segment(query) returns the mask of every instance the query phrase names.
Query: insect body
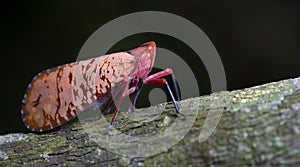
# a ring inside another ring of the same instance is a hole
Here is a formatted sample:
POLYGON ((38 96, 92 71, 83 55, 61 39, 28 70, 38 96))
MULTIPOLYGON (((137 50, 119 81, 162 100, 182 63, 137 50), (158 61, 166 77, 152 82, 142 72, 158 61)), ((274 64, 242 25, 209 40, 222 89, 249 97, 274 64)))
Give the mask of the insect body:
MULTIPOLYGON (((40 132, 52 129, 59 126, 73 118, 78 114, 90 107, 90 105, 104 98, 106 94, 110 92, 114 87, 116 90, 106 105, 108 106, 112 103, 112 99, 116 94, 120 94, 120 98, 118 102, 112 119, 110 125, 112 125, 115 119, 121 105, 123 98, 135 92, 136 94, 132 100, 134 106, 140 90, 138 87, 139 79, 144 84, 164 84, 166 85, 173 100, 177 112, 179 112, 175 99, 167 81, 163 77, 169 75, 173 76, 173 71, 169 68, 149 76, 148 76, 153 66, 156 54, 156 44, 153 42, 148 42, 135 49, 125 52, 120 52, 86 60, 63 65, 46 70, 35 76, 29 85, 26 93, 22 102, 23 103, 21 113, 25 126, 32 131, 40 132)), ((175 83, 176 96, 178 89, 175 83)))

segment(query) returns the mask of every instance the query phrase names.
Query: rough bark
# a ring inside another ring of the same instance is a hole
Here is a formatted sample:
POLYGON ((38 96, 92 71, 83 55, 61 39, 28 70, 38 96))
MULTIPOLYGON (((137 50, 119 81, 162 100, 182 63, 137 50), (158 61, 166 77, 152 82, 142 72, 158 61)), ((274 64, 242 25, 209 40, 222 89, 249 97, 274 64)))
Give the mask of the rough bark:
POLYGON ((135 111, 132 117, 140 120, 131 119, 120 114, 114 127, 118 129, 105 130, 107 124, 102 123, 103 118, 93 121, 88 119, 81 121, 76 120, 50 132, 39 134, 30 133, 26 134, 8 134, 0 137, 0 166, 50 166, 54 165, 65 166, 151 166, 155 165, 166 166, 176 165, 210 166, 295 166, 300 163, 300 146, 299 142, 300 132, 300 78, 271 83, 242 90, 217 92, 207 96, 198 97, 184 100, 180 102, 180 110, 185 116, 177 116, 172 110, 172 104, 164 104, 135 111), (150 137, 160 138, 175 122, 176 124, 171 131, 167 131, 169 137, 163 137, 160 144, 151 143, 151 148, 143 149, 143 143, 139 143, 134 137, 150 137), (171 148, 163 147, 173 140, 184 138, 171 148), (145 158, 140 155, 147 155, 147 151, 165 150, 145 158), (114 143, 112 144, 100 145, 92 139, 114 143), (133 140, 122 141, 124 134, 131 135, 133 140), (121 142, 134 143, 136 147, 125 145, 121 142), (210 136, 206 128, 214 130, 210 136), (158 109, 163 109, 164 113, 160 114, 158 109), (214 123, 218 123, 217 128, 213 128, 214 123), (187 121, 192 121, 191 128, 187 121), (189 133, 183 135, 187 128, 189 133), (219 115, 221 119, 218 124, 219 115), (142 120, 147 120, 144 124, 142 120), (194 120, 195 113, 197 114, 194 120))

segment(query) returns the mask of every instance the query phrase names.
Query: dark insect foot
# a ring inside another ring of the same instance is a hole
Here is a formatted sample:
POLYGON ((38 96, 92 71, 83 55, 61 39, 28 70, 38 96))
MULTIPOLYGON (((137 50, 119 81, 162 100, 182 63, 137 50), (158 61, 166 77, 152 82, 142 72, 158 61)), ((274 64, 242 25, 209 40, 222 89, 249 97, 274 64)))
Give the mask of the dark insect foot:
POLYGON ((112 124, 111 123, 107 126, 106 131, 108 133, 109 133, 111 128, 112 128, 112 124))
POLYGON ((178 111, 177 113, 176 111, 176 113, 184 118, 185 118, 185 115, 178 111))

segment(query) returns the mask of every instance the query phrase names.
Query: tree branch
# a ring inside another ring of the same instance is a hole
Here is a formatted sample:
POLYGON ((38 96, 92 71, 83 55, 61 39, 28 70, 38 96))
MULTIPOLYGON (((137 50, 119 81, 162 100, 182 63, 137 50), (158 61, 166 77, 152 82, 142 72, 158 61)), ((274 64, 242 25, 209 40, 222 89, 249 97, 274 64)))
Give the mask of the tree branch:
MULTIPOLYGON (((47 133, 37 134, 32 133, 24 134, 11 134, 0 136, 0 166, 49 166, 53 165, 80 166, 92 165, 101 166, 115 165, 126 166, 151 166, 155 165, 168 166, 181 164, 185 166, 189 165, 198 166, 250 166, 255 165, 264 166, 268 165, 277 166, 294 166, 300 163, 300 147, 299 143, 300 135, 300 78, 287 80, 271 83, 242 90, 217 92, 210 95, 188 99, 179 102, 180 110, 186 117, 177 116, 171 103, 138 110, 131 114, 120 114, 113 126, 117 128, 105 131, 107 124, 103 123, 103 118, 96 121, 77 119, 59 128, 47 133), (150 148, 141 141, 134 139, 139 138, 145 139, 153 137, 161 139, 161 144, 151 143, 150 148), (166 145, 178 139, 179 143, 170 148, 166 145), (125 135, 133 137, 126 141, 122 140, 125 135), (152 155, 147 157, 137 155, 152 155), (216 130, 213 126, 218 123, 216 130), (209 130, 214 131, 210 136, 209 130), (183 134, 188 130, 187 136, 183 134)), ((108 115, 109 121, 112 115, 108 115)))

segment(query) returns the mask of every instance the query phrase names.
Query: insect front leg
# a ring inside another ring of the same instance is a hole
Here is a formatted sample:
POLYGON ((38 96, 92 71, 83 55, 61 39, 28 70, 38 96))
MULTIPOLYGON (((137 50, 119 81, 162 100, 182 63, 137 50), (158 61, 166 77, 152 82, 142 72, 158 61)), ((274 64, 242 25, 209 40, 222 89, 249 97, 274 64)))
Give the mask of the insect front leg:
POLYGON ((179 90, 178 85, 176 81, 175 75, 173 74, 171 74, 172 79, 174 88, 175 88, 175 91, 177 99, 175 100, 180 101, 181 99, 181 98, 179 94, 179 90))
MULTIPOLYGON (((173 70, 169 68, 168 68, 164 70, 149 76, 143 80, 143 84, 162 84, 166 85, 166 86, 174 104, 175 108, 177 113, 180 114, 178 106, 173 94, 167 81, 165 78, 161 78, 168 75, 172 75, 173 74, 173 70)), ((178 93, 178 89, 177 84, 174 83, 176 94, 178 100, 180 99, 178 93)), ((172 80, 175 82, 175 79, 172 80)))

